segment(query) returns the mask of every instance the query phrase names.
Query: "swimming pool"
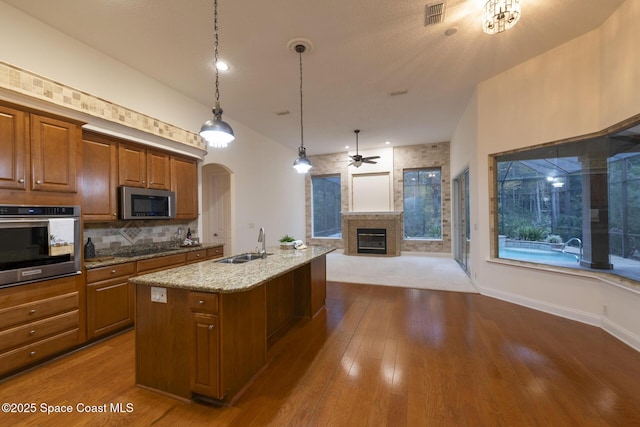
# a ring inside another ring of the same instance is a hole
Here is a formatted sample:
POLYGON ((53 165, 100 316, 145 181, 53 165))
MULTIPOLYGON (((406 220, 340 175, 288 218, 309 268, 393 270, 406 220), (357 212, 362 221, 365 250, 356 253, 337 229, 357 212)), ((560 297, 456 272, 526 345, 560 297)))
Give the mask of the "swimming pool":
POLYGON ((499 251, 499 256, 500 258, 541 263, 562 266, 574 267, 579 266, 578 259, 576 255, 569 253, 565 253, 558 251, 550 251, 526 248, 516 248, 502 247, 499 251))

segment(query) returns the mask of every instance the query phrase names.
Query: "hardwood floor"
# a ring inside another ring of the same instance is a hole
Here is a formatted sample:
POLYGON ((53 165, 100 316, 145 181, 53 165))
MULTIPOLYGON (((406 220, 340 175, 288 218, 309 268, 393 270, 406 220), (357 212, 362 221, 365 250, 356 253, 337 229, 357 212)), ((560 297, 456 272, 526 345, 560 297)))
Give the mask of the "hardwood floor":
POLYGON ((302 320, 268 351, 269 365, 231 406, 219 408, 176 400, 135 386, 133 332, 125 333, 0 383, 0 402, 36 403, 36 414, 0 413, 0 425, 84 426, 110 425, 333 426, 640 426, 640 354, 599 329, 476 294, 459 293, 334 283, 329 282, 327 290, 327 309, 311 320, 302 320), (42 414, 42 405, 72 405, 72 414, 42 414), (78 403, 99 408, 106 404, 107 413, 78 413, 78 403), (130 413, 109 412, 111 404, 133 405, 130 413))

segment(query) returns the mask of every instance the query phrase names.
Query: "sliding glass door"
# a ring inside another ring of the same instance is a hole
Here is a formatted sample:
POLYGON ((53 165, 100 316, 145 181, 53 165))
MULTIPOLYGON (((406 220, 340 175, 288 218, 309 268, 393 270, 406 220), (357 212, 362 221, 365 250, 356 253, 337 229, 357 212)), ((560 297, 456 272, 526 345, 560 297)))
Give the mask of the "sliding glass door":
POLYGON ((465 272, 470 276, 470 228, 469 205, 469 170, 467 169, 454 179, 454 254, 455 258, 462 267, 465 272))

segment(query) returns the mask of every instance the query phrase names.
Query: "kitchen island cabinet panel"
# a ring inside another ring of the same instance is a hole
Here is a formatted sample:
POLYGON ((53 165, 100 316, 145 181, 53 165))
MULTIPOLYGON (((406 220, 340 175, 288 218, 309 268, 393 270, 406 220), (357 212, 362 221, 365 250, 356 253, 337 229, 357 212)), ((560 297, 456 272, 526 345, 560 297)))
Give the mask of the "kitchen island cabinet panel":
POLYGON ((290 327, 296 320, 296 313, 294 295, 294 272, 289 272, 270 281, 266 284, 267 300, 267 334, 269 346, 280 337, 283 336, 290 327))
POLYGON ((136 383, 142 387, 162 391, 170 395, 184 399, 191 399, 191 386, 190 382, 191 374, 190 336, 189 332, 190 326, 188 290, 166 288, 167 303, 151 302, 151 287, 145 286, 136 286, 136 383))
POLYGON ((220 392, 219 337, 219 327, 218 316, 198 313, 192 313, 191 318, 192 346, 191 350, 192 358, 191 389, 193 392, 218 399, 223 397, 220 392))

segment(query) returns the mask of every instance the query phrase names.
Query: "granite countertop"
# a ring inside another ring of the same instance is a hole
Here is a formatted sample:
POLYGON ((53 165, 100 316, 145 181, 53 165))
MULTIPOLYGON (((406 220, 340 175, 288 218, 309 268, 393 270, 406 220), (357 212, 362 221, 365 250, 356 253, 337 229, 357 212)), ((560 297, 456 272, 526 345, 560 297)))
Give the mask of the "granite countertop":
POLYGON ((84 266, 86 270, 102 267, 111 266, 128 262, 133 262, 141 260, 154 258, 160 256, 164 256, 177 254, 216 247, 223 246, 219 244, 199 244, 194 246, 153 247, 154 246, 140 248, 136 250, 129 251, 129 253, 114 253, 109 256, 100 256, 93 260, 91 259, 85 260, 84 266))
POLYGON ((198 291, 226 293, 241 292, 260 285, 274 278, 308 263, 315 258, 322 256, 334 250, 336 248, 321 246, 309 246, 304 250, 284 250, 277 248, 267 248, 268 255, 266 259, 258 259, 239 264, 223 263, 215 262, 218 260, 208 260, 157 272, 133 277, 128 280, 134 284, 186 289, 198 291))

